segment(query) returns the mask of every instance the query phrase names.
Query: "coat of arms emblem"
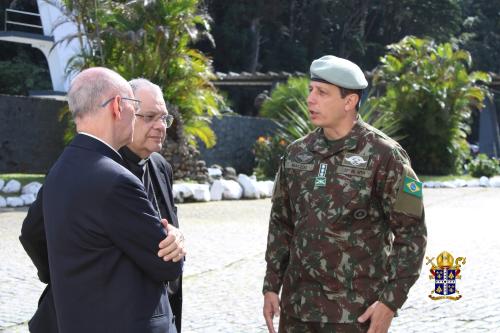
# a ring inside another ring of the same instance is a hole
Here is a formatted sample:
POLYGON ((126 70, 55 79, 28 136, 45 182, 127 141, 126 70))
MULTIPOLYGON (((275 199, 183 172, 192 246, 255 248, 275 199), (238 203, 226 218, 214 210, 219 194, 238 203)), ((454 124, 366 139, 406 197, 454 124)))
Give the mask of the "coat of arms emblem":
POLYGON ((456 300, 460 299, 462 296, 456 288, 456 280, 461 278, 461 266, 466 264, 466 257, 459 257, 454 261, 452 254, 446 251, 442 251, 437 258, 437 266, 434 262, 434 257, 430 258, 426 256, 427 261, 427 265, 431 264, 432 266, 430 270, 431 275, 428 276, 435 281, 435 285, 434 289, 429 296, 432 300, 439 300, 443 299, 456 300))

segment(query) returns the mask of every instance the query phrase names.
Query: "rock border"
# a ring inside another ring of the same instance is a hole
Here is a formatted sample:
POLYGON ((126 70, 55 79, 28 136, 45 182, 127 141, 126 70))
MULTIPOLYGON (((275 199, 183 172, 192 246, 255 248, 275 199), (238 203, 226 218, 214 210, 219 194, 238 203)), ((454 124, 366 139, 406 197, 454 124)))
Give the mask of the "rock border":
MULTIPOLYGON (((204 202, 226 200, 255 199, 270 198, 272 195, 274 185, 274 181, 258 181, 254 175, 250 176, 244 174, 240 174, 236 177, 229 179, 222 178, 222 174, 215 172, 211 172, 211 184, 204 184, 188 183, 182 182, 173 184, 173 191, 174 199, 177 203, 190 202, 204 202)), ((42 185, 40 182, 31 182, 22 187, 18 180, 12 179, 8 181, 0 179, 0 208, 30 206, 35 200, 38 192, 42 185)), ((430 181, 422 183, 424 188, 447 188, 478 187, 493 187, 500 188, 500 176, 495 176, 490 178, 484 177, 467 181, 459 178, 449 181, 430 181)))

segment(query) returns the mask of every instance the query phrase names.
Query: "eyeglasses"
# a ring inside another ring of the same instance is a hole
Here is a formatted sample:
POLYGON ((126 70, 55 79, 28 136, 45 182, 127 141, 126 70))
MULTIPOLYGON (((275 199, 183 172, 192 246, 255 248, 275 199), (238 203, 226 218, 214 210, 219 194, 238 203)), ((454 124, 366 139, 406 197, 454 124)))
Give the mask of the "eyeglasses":
MULTIPOLYGON (((126 97, 122 97, 120 96, 122 100, 133 102, 133 107, 136 113, 137 112, 140 110, 140 105, 141 101, 140 100, 126 97)), ((104 107, 109 103, 116 98, 116 96, 107 100, 102 104, 99 106, 104 107)))
POLYGON ((161 120, 163 124, 165 124, 167 128, 171 127, 175 118, 171 115, 169 114, 153 115, 143 114, 136 113, 136 117, 140 117, 146 124, 152 124, 159 120, 161 120))

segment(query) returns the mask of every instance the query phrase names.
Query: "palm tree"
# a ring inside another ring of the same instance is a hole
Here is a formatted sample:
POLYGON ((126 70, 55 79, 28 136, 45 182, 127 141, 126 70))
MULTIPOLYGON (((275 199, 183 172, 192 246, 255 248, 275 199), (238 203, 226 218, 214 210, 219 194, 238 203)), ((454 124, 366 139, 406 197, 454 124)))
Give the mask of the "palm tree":
POLYGON ((127 79, 138 77, 145 77, 163 88, 164 95, 167 101, 178 108, 184 124, 184 132, 189 142, 195 145, 197 137, 208 147, 213 146, 217 140, 209 125, 211 118, 220 114, 219 110, 223 105, 223 100, 211 82, 214 77, 210 60, 191 45, 201 38, 208 38, 213 42, 209 29, 210 18, 204 9, 200 7, 199 0, 170 0, 136 1, 127 3, 101 0, 64 0, 66 19, 75 22, 79 28, 78 33, 67 37, 66 42, 78 37, 83 52, 68 65, 69 70, 77 70, 96 65, 103 65, 118 72, 127 79))

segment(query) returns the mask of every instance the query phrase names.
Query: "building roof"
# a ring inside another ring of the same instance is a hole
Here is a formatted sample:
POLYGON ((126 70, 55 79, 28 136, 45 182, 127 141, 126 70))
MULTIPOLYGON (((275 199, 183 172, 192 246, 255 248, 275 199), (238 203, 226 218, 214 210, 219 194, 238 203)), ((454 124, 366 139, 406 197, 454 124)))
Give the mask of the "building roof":
POLYGON ((278 82, 285 81, 291 77, 301 76, 305 76, 306 74, 302 72, 294 71, 296 72, 287 72, 283 71, 277 72, 270 71, 265 73, 259 72, 252 73, 246 72, 242 72, 238 73, 234 72, 222 73, 224 72, 216 72, 216 79, 212 82, 217 86, 271 86, 278 82))

